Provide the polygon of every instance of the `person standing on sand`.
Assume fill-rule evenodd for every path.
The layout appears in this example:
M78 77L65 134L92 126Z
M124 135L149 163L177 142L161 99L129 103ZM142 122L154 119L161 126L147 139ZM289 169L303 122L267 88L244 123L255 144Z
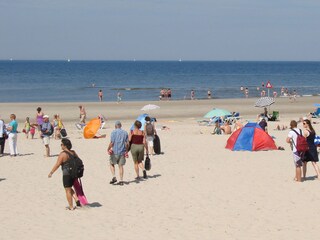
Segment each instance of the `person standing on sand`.
M148 116L146 116L145 119L146 123L144 127L144 132L146 136L146 141L148 146L149 152L150 154L155 155L153 142L155 137L155 135L157 135L156 129L153 122L151 122L151 118Z
M37 110L36 118L36 122L38 127L39 137L41 137L41 129L40 127L43 122L43 118L44 114L42 111L41 107L39 107L35 110Z
M48 178L51 178L54 172L61 166L63 175L63 185L65 189L67 201L69 206L65 209L70 210L75 210L75 207L73 207L73 197L76 202L76 204L79 208L81 206L80 202L76 195L74 190L72 189L75 179L71 178L69 171L69 161L70 155L72 155L77 156L76 152L72 150L71 151L72 145L71 140L67 139L62 139L61 141L61 145L62 151L59 155L56 163L48 175Z
M112 178L109 184L113 184L117 182L117 179L115 175L115 165L118 164L119 170L120 180L119 185L123 185L124 166L126 162L126 157L128 157L128 152L127 152L129 144L128 137L128 133L125 131L121 129L122 125L120 121L116 121L115 124L115 130L112 131L110 139L110 142L108 146L107 151L110 156L109 160L110 162L110 169L112 174Z
M303 125L304 129L303 134L306 138L309 148L310 149L306 152L302 161L303 161L303 177L305 180L307 169L307 163L310 161L312 164L314 168L317 175L318 181L320 178L320 170L318 164L317 166L317 162L319 162L318 154L316 145L314 143L316 133L310 121L311 120L305 119L307 120L303 120Z
M17 132L18 124L16 120L16 116L15 114L11 114L10 117L11 122L9 124L7 128L8 133L9 131L9 136L8 138L9 142L10 156L13 157L17 156L18 155L17 144Z
M31 125L29 117L26 117L26 120L24 126L24 132L26 136L27 140L28 139L30 130L31 129Z
M80 115L80 124L84 124L85 126L86 115L86 111L84 107L85 106L79 105Z
M132 158L134 162L134 167L136 174L136 180L140 180L139 171L139 167L143 172L143 178L147 178L146 170L143 163L144 155L144 149L146 149L146 153L149 154L148 145L147 147L146 138L144 132L139 129L142 127L142 123L140 121L136 120L134 123L134 127L133 131L130 132L129 136L129 140L131 143L131 150Z
M49 120L49 116L47 115L43 115L44 121L40 127L41 127L41 133L42 133L41 137L45 146L46 152L45 156L48 157L50 157L50 146L49 148L50 141L50 137L53 132L53 129L51 124Z
M286 142L290 144L292 150L294 163L295 167L295 176L294 181L301 182L301 174L302 160L300 154L297 150L296 148L297 142L297 137L299 136L296 134L301 132L301 129L297 128L297 123L295 120L291 120L290 125L290 130L286 139Z
M100 102L102 102L103 98L103 93L101 89L100 89L98 93L98 97Z
M5 125L3 120L1 118L0 120L0 157L3 156L4 152L6 138L4 137L5 129Z

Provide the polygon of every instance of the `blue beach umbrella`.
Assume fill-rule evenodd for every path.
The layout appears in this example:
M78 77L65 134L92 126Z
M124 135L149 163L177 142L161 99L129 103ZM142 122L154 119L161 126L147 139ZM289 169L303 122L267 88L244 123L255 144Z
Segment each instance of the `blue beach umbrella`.
M232 115L232 113L224 109L214 108L213 109L204 115L204 118L222 117L230 115Z

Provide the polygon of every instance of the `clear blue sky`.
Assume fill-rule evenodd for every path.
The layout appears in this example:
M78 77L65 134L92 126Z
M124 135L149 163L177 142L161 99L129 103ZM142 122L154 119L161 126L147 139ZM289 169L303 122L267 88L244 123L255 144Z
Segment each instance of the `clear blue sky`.
M176 60L180 58L184 60L320 60L320 0L314 0L89 0L0 0L0 59L52 59L105 60Z

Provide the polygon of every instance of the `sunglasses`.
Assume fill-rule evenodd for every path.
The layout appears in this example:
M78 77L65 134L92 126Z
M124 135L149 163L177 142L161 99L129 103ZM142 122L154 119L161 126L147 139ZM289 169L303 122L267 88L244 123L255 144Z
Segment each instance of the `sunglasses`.
M307 125L306 121L305 123L304 121L303 125Z

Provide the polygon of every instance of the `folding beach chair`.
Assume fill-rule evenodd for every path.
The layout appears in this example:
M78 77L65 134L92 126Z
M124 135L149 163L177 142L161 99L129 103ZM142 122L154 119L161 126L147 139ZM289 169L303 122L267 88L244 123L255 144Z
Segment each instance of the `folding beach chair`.
M279 120L279 111L273 111L271 118L270 117L269 121L275 121Z
M320 118L320 107L318 107L316 111L311 114L312 118Z
M226 117L225 122L228 122L229 124L233 124L238 120L240 120L241 116L240 118L240 114L239 112L235 112L233 115L227 116Z

